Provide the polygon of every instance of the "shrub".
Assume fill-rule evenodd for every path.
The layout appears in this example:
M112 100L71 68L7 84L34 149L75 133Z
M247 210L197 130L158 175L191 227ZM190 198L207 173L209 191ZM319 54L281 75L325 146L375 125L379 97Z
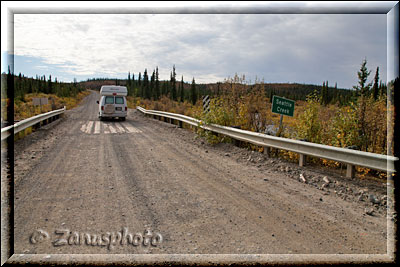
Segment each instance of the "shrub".
M321 123L319 119L319 114L321 105L320 104L320 98L314 93L307 96L307 103L303 113L300 115L298 120L296 124L296 135L297 139L305 139L310 142L316 143L320 143L321 139Z

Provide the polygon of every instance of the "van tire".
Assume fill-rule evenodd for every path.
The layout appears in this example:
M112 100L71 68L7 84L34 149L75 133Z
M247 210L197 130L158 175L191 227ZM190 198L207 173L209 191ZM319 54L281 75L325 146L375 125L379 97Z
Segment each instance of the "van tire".
M103 117L100 116L99 119L101 121L103 121Z
M121 121L125 121L126 119L126 117L121 117L121 119L120 117Z

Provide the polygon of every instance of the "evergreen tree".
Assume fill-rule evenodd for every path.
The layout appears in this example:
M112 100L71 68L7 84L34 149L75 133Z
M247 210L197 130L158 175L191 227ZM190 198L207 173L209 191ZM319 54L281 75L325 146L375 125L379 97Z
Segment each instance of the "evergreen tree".
M368 76L369 76L371 71L367 71L366 64L367 62L365 58L361 65L360 71L358 71L358 80L359 78L358 86L353 86L357 93L359 97L357 100L358 109L358 113L359 137L360 143L363 150L367 151L368 146L367 141L366 131L367 126L365 117L366 115L366 98L369 93L369 90L373 83L366 84Z
M142 81L141 72L139 72L138 81L138 95L139 97L143 97L143 83Z
M149 99L150 98L149 91L149 82L147 73L147 69L145 69L143 77L143 82L142 97L147 98L145 99Z
M149 86L150 90L149 95L153 100L156 98L155 93L155 70L153 70L153 71L150 82L150 88Z
M170 80L167 85L167 93L168 97L172 99L172 88L171 90L172 86L172 82L173 78L172 79L173 75L172 77L172 70L170 73Z
M171 98L173 101L177 101L176 83L176 76L175 69L175 65L173 65L173 71L171 75Z
M191 88L191 101L193 105L195 105L197 101L197 97L196 86L194 76L193 78Z
M374 100L377 100L379 92L379 65L376 70L375 76L374 79L374 83L372 89L372 95Z
M323 105L327 105L328 101L328 81L325 83L324 81L323 83L321 91L321 101Z
M12 72L11 74L10 66L8 66L7 83L7 98L11 99L10 98L13 96L9 96L13 93L14 93L14 76ZM13 124L13 122L10 123Z
M368 60L364 59L361 65L360 71L358 71L358 76L359 82L358 86L353 86L353 87L355 90L356 96L367 96L367 95L369 92L370 88L372 85L372 83L366 84L368 77L369 76L371 71L368 71L367 66L366 68L367 61Z
M183 74L182 76L180 86L180 102L183 102L184 100L184 87Z
M48 90L46 81L46 77L47 76L43 75L42 80L43 92L47 94L48 92Z
M127 86L128 95L132 95L131 83L130 72L128 72L128 80L127 85L126 88Z
M160 97L160 86L159 77L158 66L156 67L155 80L155 98L157 101Z
M37 80L37 84L38 92L37 90L38 94L40 92L42 92L42 91L41 77L39 77L38 75Z
M28 94L32 93L32 80L29 79L28 82Z
M329 89L329 85L327 80L326 83L326 96L325 103L326 103L325 105L329 104L331 101L331 91Z
M51 79L51 75L49 75L48 86L48 90L51 95L53 92L53 88Z

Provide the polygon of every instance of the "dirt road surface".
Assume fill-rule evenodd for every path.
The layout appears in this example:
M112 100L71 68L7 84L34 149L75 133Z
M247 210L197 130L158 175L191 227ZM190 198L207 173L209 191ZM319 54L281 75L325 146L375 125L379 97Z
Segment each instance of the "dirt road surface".
M210 145L189 130L146 117L136 110L130 110L126 122L100 121L97 117L99 93L94 92L84 100L81 106L67 112L63 118L16 142L15 151L15 253L31 254L86 253L95 254L120 253L137 254L205 254L385 254L387 249L385 195L386 191L385 183L345 178L339 174L307 167L301 168L296 165L228 144ZM371 203L370 195L378 199L378 203ZM299 179L300 174L307 179L306 184Z

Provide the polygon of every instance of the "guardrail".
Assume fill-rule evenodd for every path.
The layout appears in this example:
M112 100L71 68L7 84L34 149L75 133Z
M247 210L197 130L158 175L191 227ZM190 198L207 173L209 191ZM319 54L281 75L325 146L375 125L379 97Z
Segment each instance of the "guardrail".
M27 128L46 120L51 119L56 116L58 116L63 113L66 109L65 105L64 108L52 111L42 114L37 115L24 120L18 122L10 126L2 128L1 131L1 141L5 140L5 139L11 135L11 129L14 129L14 134L15 134Z
M184 115L172 113L153 110L147 110L137 106L137 110L147 115L151 115L155 118L163 118L166 122L168 117L170 123L174 123L175 120L179 122L179 127L182 127L182 123L186 123L190 125L202 128L214 132L228 136L234 139L243 141L265 147L265 151L269 151L269 148L275 148L294 152L300 154L299 163L302 167L305 163L305 155L341 162L347 164L346 177L354 177L354 170L355 166L360 166L391 173L395 172L394 163L398 158L391 156L330 146L285 138L259 133L213 124L207 124L197 119Z

